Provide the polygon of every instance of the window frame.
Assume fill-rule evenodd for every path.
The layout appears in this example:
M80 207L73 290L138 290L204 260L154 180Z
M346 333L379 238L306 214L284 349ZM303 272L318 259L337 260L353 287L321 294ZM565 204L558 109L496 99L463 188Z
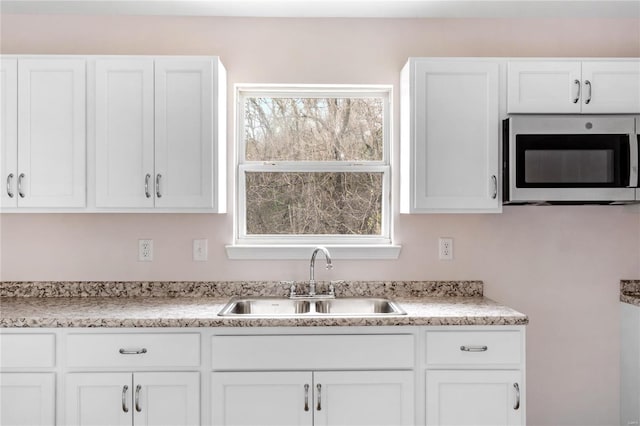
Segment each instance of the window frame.
M312 245L359 246L390 246L392 242L392 170L391 165L392 105L393 87L389 85L269 85L237 84L235 88L236 111L234 147L236 152L235 165L235 184L234 246L299 246ZM383 104L383 140L382 159L372 161L246 161L244 122L244 98L261 96L287 98L327 98L338 97L361 98L381 97ZM246 176L247 172L373 172L382 174L381 235L350 235L316 234L295 235L287 234L272 234L248 235L246 231Z

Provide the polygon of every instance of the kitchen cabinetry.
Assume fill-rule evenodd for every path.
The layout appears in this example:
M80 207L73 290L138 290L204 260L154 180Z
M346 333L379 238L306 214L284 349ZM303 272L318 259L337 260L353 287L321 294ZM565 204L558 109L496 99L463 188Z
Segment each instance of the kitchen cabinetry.
M95 162L96 208L108 208L204 209L210 211L224 212L226 195L224 174L225 150L224 120L226 80L223 67L217 58L205 57L167 58L140 57L119 58L99 58L95 60Z
M65 424L82 426L91 425L111 425L130 424L133 418L133 425L197 425L200 421L200 387L199 372L181 370L186 368L198 370L200 363L200 335L196 333L162 333L70 333L66 338L65 357L66 365L75 370L65 376ZM118 373L104 372L105 369L117 369ZM162 369L167 371L144 371L150 369ZM123 369L131 372L122 373Z
M500 171L499 167L500 125L500 90L505 63L497 60L469 59L441 59L411 58L402 71L401 86L401 213L428 213L501 212L501 205L499 190Z
M56 424L55 417L55 397L56 375L54 371L55 365L55 335L51 333L18 333L16 334L0 334L0 424L4 426L43 426Z
M56 424L55 419L55 373L19 373L0 373L0 424L4 426L52 426Z
M286 372L212 372L213 425L310 425L332 425L336 426L359 425L381 425L396 426L413 424L413 373L409 371L352 371ZM253 409L247 411L247 405Z
M587 114L606 113L640 113L640 61L636 60L516 60L508 62L508 113L583 113Z
M198 425L200 412L199 401L199 372L137 372L135 373L68 373L65 379L66 393L66 424L82 426L153 425Z
M65 208L84 207L86 190L85 161L86 134L85 127L85 60L77 58L50 58L44 59L2 58L2 113L3 127L1 138L3 194L1 199L3 208Z
M2 425L210 425L348 425L525 424L524 326L387 326L319 327L94 328L0 329L0 401Z
M414 405L413 338L410 334L364 335L215 335L212 339L212 423L217 426L246 425L259 424L288 425L411 425L415 423ZM261 417L265 411L272 411L265 418ZM247 404L256 410L246 410Z
M426 425L454 424L459 425L467 424L482 425L525 425L525 416L523 376L524 336L516 331L490 331L484 330L475 332L467 331L428 331L426 341Z
M628 303L621 303L621 375L621 419L620 424L624 426L640 425L640 306L636 306Z

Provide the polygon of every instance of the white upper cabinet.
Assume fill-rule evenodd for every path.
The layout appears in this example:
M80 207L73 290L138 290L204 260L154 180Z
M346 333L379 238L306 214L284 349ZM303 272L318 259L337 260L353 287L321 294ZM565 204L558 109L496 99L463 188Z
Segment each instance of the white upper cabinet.
M174 208L188 207L213 208L214 161L213 154L213 98L214 64L212 58L179 60L171 59L156 60L155 80L156 94L155 100L156 110L156 149L155 153L156 171L156 206Z
M585 97L582 104L582 113L640 113L640 61L583 61L582 66L582 76L585 86Z
M565 61L543 61L539 62L521 61L512 61L508 63L508 113L580 113L581 109L580 97L581 85L581 62L573 60Z
M503 63L495 60L471 59L456 60L412 58L403 69L401 81L401 213L454 213L501 212L501 203L499 195L500 88Z
M95 60L95 200L97 209L121 209L134 211L142 209L160 209L164 211L195 211L224 212L226 207L225 174L225 140L226 79L224 69L216 57L157 58L149 57L104 57Z
M85 164L86 131L85 126L86 93L85 88L85 59L20 59L18 63L18 203L19 207L85 207Z
M593 60L589 61L571 60L516 60L508 62L508 113L521 113L640 113L640 60Z
M153 59L145 58L133 59L98 59L95 63L95 141L96 207L153 207L154 149L154 66Z
M0 174L2 178L2 194L0 198L0 208L83 208L86 204L86 188L85 159L86 137L85 114L86 105L85 72L85 60L64 58L31 59L27 58L3 58L0 76L0 102L2 126L0 132Z
M17 147L18 140L17 135L17 59L2 59L0 62L0 177L2 185L0 193L0 208L17 207Z

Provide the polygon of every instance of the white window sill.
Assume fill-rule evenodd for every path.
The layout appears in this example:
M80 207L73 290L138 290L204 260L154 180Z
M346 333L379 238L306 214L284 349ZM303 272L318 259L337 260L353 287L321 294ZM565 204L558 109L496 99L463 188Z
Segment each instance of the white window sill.
M229 259L238 260L308 260L316 246L314 245L227 245L225 248ZM333 259L352 260L365 260L398 259L401 249L401 245L329 245L324 245L329 250Z

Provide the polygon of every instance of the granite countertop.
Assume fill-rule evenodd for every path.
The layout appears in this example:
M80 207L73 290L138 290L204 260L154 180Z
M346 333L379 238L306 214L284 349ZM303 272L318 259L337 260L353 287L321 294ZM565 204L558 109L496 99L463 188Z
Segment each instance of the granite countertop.
M622 280L620 284L620 301L626 303L631 304L636 306L640 306L640 280Z
M483 284L479 281L438 282L430 281L390 282L352 282L339 284L339 296L385 296L394 300L406 311L407 315L376 317L354 316L313 316L236 318L217 316L219 312L232 296L280 296L284 294L280 283L267 282L153 283L0 283L0 327L222 327L283 326L381 326L404 325L521 325L529 323L527 316L483 296ZM328 283L321 283L318 291L324 291Z

